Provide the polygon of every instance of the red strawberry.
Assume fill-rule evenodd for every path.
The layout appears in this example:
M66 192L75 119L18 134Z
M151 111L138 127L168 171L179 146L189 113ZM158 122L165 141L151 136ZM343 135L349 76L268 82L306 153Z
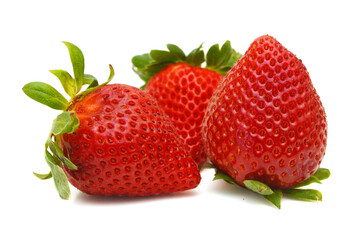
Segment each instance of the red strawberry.
M69 195L68 179L73 186L88 194L104 195L142 196L162 194L195 188L200 183L200 175L197 166L181 143L179 136L172 123L153 97L147 93L137 88L121 84L106 85L112 78L114 74L112 66L109 81L99 86L93 76L83 74L84 65L81 51L74 45L66 43L70 53L74 68L75 80L64 70L52 71L62 82L66 91L71 97L70 103L54 89L45 83L28 83L23 90L30 97L53 108L65 110L55 119L50 136L46 143L45 156L51 170L49 174L34 174L43 179L53 176L57 188L61 197L67 199ZM77 94L83 84L90 84L90 88L81 93Z
M212 46L209 50L206 57L206 68L200 66L205 60L204 53L200 47L194 50L187 56L184 53L179 47L171 44L167 45L169 51L154 50L147 54L136 56L132 60L135 72L146 82L143 88L155 98L174 123L176 128L179 132L182 139L189 150L193 159L196 161L200 168L205 162L207 158L203 150L201 135L202 122L206 107L211 96L218 83L226 73L241 56L231 48L229 40L220 49L218 44Z
M310 178L317 170L324 157L327 139L327 125L325 112L319 97L314 88L310 79L309 74L301 61L271 36L261 36L253 42L245 54L228 73L215 92L207 109L203 125L203 138L206 151L217 168L228 175L238 184L251 188L260 183L260 192L269 187L276 189L290 188ZM321 169L316 176L322 179L327 178L318 174L327 170ZM247 180L257 180L252 182Z

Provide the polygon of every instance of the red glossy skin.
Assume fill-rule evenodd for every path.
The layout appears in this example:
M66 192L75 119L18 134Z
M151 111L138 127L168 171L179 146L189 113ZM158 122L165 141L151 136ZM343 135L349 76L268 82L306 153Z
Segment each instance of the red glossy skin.
M191 66L186 63L178 63L169 65L160 71L150 80L145 89L148 92L155 98L174 124L179 133L181 138L189 150L192 157L200 167L206 162L207 158L202 145L202 121L209 101L218 83L223 78L220 74L212 70Z
M274 188L288 188L308 178L316 171L324 157L327 140L327 124L325 112L319 97L312 84L309 74L301 61L271 36L262 36L254 41L246 53L228 73L212 97L204 119L203 130L203 137L207 153L217 167L228 174L240 184L245 180L250 179L261 181Z
M78 170L70 170L64 166L62 166L71 184L80 190L88 194L101 195L147 196L186 190L196 187L200 181L200 175L196 165L182 145L172 123L150 95L134 87L120 84L104 86L89 94L83 99L74 103L69 110L74 110L80 121L80 127L72 134L63 134L59 139L59 143L65 154L78 168Z

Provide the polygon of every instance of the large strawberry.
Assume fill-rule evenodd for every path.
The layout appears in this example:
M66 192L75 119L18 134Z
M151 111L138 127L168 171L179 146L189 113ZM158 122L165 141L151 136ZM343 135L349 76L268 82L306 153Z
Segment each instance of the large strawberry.
M200 181L200 175L196 164L182 144L173 124L151 95L137 88L121 84L105 85L114 77L114 72L110 64L111 73L108 82L98 86L96 79L92 76L84 73L84 60L82 52L75 45L65 42L68 48L73 66L75 79L68 73L62 70L56 70L50 71L59 78L65 90L71 98L70 103L56 90L47 84L39 82L33 82L24 86L23 90L31 98L55 109L64 110L54 121L51 132L45 144L45 159L51 170L49 174L34 174L44 180L53 177L60 196L64 199L68 199L70 194L68 179L73 186L86 193L100 195L144 196L181 191L196 187ZM79 93L84 84L91 85L84 91Z
M148 54L135 56L132 60L135 72L145 81L144 90L154 96L160 105L174 123L183 141L190 151L192 157L196 161L200 168L207 159L202 146L201 136L202 120L209 100L218 83L226 73L241 56L232 49L229 40L220 49L218 43L212 46L206 55L206 67L200 67L205 60L204 52L201 49L202 46L193 50L187 57L180 48L172 44L167 45L169 51L153 50Z
M307 70L302 61L284 47L273 37L266 35L258 38L253 42L245 54L228 73L213 95L206 112L203 125L203 138L206 151L213 163L219 170L217 177L249 188L265 195L279 207L282 191L298 198L317 200L322 199L319 191L294 189L314 181L319 182L329 176L329 171L325 169L318 169L324 156L327 140L327 124L325 112L319 97L314 88Z

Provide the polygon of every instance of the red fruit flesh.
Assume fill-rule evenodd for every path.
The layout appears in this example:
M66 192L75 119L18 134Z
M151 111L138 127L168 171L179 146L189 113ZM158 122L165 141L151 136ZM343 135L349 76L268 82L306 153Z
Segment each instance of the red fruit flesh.
M202 145L202 135L201 131L202 127L202 122L206 108L215 88L223 77L215 71L203 68L191 66L186 63L177 63L169 65L157 73L149 82L145 89L148 92L155 98L174 124L179 133L181 138L189 150L192 157L199 166L199 169L206 162L207 158Z
M203 135L206 151L216 166L242 185L244 180L252 179L260 181L274 188L287 188L305 180L315 173L324 156L327 142L327 125L325 112L319 97L313 86L306 68L300 60L271 36L262 36L254 41L246 53L229 72L213 95L204 118Z
M71 170L64 166L62 166L71 184L85 193L99 195L114 195L139 196L154 195L186 190L196 187L200 181L200 175L196 165L182 145L176 131L166 115L150 95L136 88L119 84L104 86L85 96L82 100L73 102L69 110L74 110L80 121L80 127L72 134L64 134L60 136L59 143L65 155L77 166L79 170Z

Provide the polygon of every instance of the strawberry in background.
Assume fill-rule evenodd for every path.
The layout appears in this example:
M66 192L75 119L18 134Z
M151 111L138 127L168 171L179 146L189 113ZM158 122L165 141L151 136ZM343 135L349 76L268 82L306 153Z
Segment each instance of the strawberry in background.
M180 135L185 145L189 150L192 157L198 165L200 170L206 161L207 157L203 149L201 135L202 123L206 107L216 87L223 77L241 56L231 46L230 42L226 41L221 48L216 44L210 47L205 57L202 45L192 51L187 56L178 46L171 44L167 45L168 51L160 50L153 50L146 54L135 56L132 60L134 70L145 83L142 87L155 98L174 124ZM201 66L206 61L206 67Z

